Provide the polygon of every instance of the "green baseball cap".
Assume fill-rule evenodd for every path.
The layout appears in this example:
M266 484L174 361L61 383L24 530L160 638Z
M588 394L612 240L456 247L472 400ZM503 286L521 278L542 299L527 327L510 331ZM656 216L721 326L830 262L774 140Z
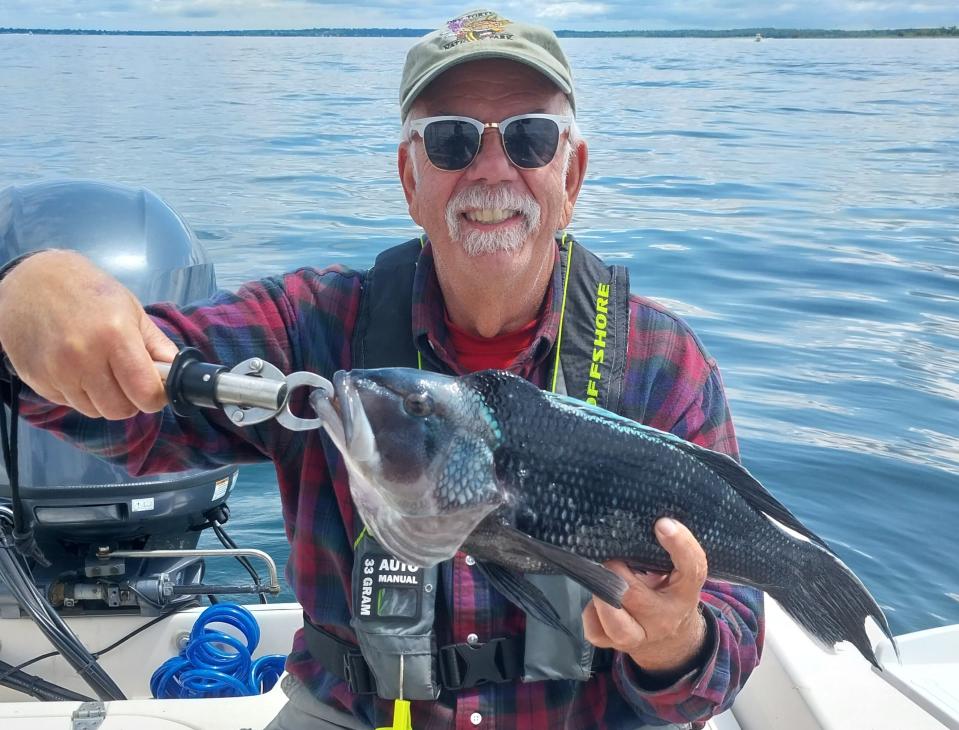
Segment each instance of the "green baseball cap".
M554 33L545 27L511 21L490 10L473 10L449 21L440 28L426 35L410 49L407 55L400 87L401 118L405 118L413 102L434 79L453 66L466 62L489 58L502 58L516 61L534 68L555 83L568 97L575 113L575 106L571 69Z

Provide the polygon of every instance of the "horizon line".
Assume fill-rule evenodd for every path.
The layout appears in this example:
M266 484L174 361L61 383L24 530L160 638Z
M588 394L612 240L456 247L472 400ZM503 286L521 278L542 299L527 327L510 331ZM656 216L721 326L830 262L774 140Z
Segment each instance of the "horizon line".
M265 34L275 33L290 34L322 32L378 32L426 34L435 30L430 28L363 26L318 26L303 28L240 28L200 29L114 29L92 28L56 28L0 26L0 32L87 33L114 34ZM753 33L765 31L784 33L788 32L817 33L888 33L930 31L942 31L957 32L957 24L949 26L917 26L894 28L859 28L853 29L806 27L752 26L733 28L597 29L557 29L552 31L558 35L606 34L706 33Z

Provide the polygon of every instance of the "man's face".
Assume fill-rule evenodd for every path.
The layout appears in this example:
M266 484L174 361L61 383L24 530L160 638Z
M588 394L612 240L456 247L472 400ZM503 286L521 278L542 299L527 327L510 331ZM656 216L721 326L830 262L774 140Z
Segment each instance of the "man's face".
M498 129L486 129L477 156L467 168L457 171L443 171L430 164L419 134L399 148L399 167L412 218L427 232L441 265L525 267L543 259L551 251L554 231L567 227L585 169L586 156L585 145L575 151L567 167L567 135L561 136L555 158L542 168L526 169L515 166L506 155ZM569 107L562 92L545 77L523 64L498 59L471 62L456 66L432 82L411 109L411 118L446 115L471 117L483 122L499 122L511 116L529 113L569 114Z

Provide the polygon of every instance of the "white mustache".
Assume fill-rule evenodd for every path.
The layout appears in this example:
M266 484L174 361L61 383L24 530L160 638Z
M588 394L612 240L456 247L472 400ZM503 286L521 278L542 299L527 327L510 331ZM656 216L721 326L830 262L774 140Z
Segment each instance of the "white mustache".
M492 186L475 185L459 192L447 204L445 217L451 238L464 246L468 255L472 256L501 251L511 252L520 248L526 239L539 225L542 208L532 196L519 193L506 184ZM516 210L522 217L526 225L503 233L471 231L464 236L462 229L462 213L477 209Z

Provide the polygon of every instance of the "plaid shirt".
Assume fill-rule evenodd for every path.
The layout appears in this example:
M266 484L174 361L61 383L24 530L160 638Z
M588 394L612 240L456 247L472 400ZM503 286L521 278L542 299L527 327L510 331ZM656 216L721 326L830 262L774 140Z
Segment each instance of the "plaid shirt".
M275 462L286 534L292 547L286 576L303 608L315 623L346 639L355 640L349 627L354 513L344 462L321 431L291 432L273 423L239 429L220 412L211 409L190 420L175 418L168 409L119 422L91 421L69 410L35 401L24 404L23 413L30 421L82 443L87 450L123 463L134 475L266 460ZM753 589L708 580L701 595L714 643L706 665L663 689L645 685L642 671L625 655L616 653L612 669L597 673L588 681L507 682L442 694L436 702L412 702L413 724L418 730L473 729L471 714L482 714L481 728L625 728L702 720L728 707L758 661L763 637L762 595ZM326 376L351 366L350 345L361 294L362 274L338 266L320 270L309 268L243 285L236 293L221 292L208 302L180 309L164 304L147 309L175 342L199 348L208 361L230 364L255 356L271 362L286 373L305 369ZM645 423L738 458L738 450L719 372L689 328L673 314L647 299L631 296L625 406ZM500 595L459 555L442 565L442 591L437 597L437 644L462 643L473 632L483 640L523 633L525 615ZM413 335L420 351L441 369L461 374L444 322L444 306L428 245L421 255L414 282ZM390 723L393 702L351 694L345 683L312 660L298 630L286 668L304 682L322 702L354 714L374 727ZM560 269L557 264L539 327L530 347L509 368L542 387L546 382L559 323ZM294 411L306 413L305 394L300 393Z

